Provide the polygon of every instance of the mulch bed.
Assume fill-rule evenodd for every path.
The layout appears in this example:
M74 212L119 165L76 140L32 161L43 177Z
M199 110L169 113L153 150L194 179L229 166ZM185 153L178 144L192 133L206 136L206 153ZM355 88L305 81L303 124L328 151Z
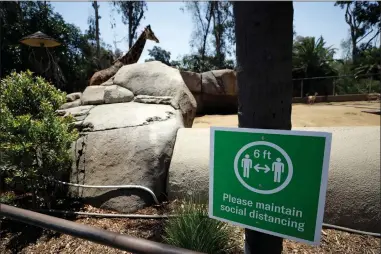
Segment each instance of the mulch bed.
M0 253L8 254L13 253L37 254L52 253L61 253L65 254L74 253L100 253L109 254L130 253L70 236L42 229L6 219L0 221ZM284 240L284 244L283 253L287 253L318 254L318 253L373 254L380 253L380 239L375 237L353 234L341 231L327 229L323 229L322 234L322 238L320 246L315 247L288 240ZM163 228L163 224L164 220L156 219L99 218L95 217L76 216L76 218L70 218L72 221L118 233L150 240L155 241L162 242ZM148 207L137 212L137 214L164 214L168 212L168 206L158 206L156 207ZM237 227L235 230L238 247L232 253L243 253L243 229ZM114 213L86 205L80 209L80 211L96 213Z

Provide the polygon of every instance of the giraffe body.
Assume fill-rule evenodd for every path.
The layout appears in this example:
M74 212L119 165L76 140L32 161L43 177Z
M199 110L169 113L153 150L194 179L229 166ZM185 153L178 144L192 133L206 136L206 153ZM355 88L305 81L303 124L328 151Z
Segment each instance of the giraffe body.
M100 85L108 80L115 75L120 68L125 65L137 63L141 55L145 45L147 39L152 40L159 43L159 41L151 29L149 24L144 30L135 43L129 50L128 52L116 60L113 65L106 69L97 72L91 77L89 85L91 86L96 85Z

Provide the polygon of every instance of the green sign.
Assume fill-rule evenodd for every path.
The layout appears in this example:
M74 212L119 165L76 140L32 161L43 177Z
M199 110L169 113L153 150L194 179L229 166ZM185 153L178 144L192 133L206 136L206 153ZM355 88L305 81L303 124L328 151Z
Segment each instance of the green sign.
M211 127L211 134L209 201L209 217L228 222L246 228L277 236L315 245L319 243L324 211L331 142L331 133L306 131L296 131Z

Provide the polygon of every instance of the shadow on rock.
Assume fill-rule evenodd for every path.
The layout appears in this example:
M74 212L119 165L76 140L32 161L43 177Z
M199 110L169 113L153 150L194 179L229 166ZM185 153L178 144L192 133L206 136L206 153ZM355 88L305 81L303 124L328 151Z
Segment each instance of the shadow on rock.
M140 189L116 189L118 190L113 190L98 196L89 198L86 198L86 202L93 206L98 207L105 209L114 210L125 213L132 213L138 210L155 203L153 197L147 192Z

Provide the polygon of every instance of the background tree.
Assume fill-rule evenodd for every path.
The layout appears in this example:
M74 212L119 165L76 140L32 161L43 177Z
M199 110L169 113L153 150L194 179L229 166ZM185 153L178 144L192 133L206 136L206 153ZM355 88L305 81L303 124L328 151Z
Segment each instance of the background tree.
M20 43L21 38L39 31L43 32L59 41L61 45L53 49L49 49L59 69L52 69L43 75L56 86L68 92L81 91L85 88L91 75L96 71L97 67L93 60L96 56L96 45L91 42L95 40L95 34L91 32L81 33L80 29L74 25L65 22L61 15L55 12L50 3L27 1L21 2L9 1L7 2L0 2L0 35L1 59L0 72L2 76L10 74L12 70L20 71L24 71L28 69L35 70L32 60L34 58L33 53L37 54L38 50ZM112 53L107 45L103 44L100 39L100 56L104 55L107 61L112 62ZM47 61L46 50L42 56Z
M145 11L149 10L145 1L119 1L117 2L113 2L117 10L117 12L122 14L122 22L126 25L128 25L128 38L129 48L131 48L134 42L134 41L137 37L137 29L139 26L141 21L144 17Z
M101 17L100 15L99 17L99 10L98 12L99 6L97 3L97 1L93 1L92 4L93 9L94 7L95 29L95 33L96 47L96 55L99 60L100 56L100 36L99 21Z
M237 69L238 101L239 105L238 110L239 127L270 129L291 129L292 93L292 56L293 34L293 9L292 2L256 2L234 2L234 10L236 41ZM245 229L245 254L258 253L280 254L282 250L282 238L275 237L251 230Z
M152 61L160 61L165 64L170 66L171 65L170 60L171 53L170 52L165 50L160 47L154 46L153 48L148 50L148 54L151 58L145 60L145 62Z
M334 4L345 10L345 22L349 25L350 29L351 42L352 50L352 59L356 64L360 43L364 44L363 48L368 48L374 40L374 39L378 37L380 33L381 23L381 6L380 2L353 1L338 1ZM363 40L367 38L367 42ZM372 37L367 37L370 35Z
M293 70L299 70L303 77L317 77L334 75L336 74L334 69L331 65L336 49L332 48L332 46L326 46L326 42L325 42L323 37L319 37L316 41L316 37L305 37L297 36L293 44Z
M334 61L333 57L336 50L330 46L326 46L326 43L322 37L317 38L313 37L305 37L297 36L293 44L293 78L298 79L304 78L332 76L337 75L337 70L331 65ZM307 94L312 94L316 92L321 95L329 95L333 90L333 80L321 78L322 79L313 79L299 80L294 84L300 84L300 90L298 85L294 85L294 96L301 96L301 91L303 97Z
M88 41L89 47L87 47L86 51L83 51L89 63L88 62L89 75L91 75L96 71L107 68L110 66L115 58L115 56L111 48L111 45L104 43L100 37L99 22L101 18L99 14L99 6L96 1L90 3L94 9L94 15L91 15L88 20L89 29L85 31L84 38Z
M190 65L189 68L200 72L209 70L226 68L234 65L233 61L226 58L233 52L232 47L235 41L234 32L234 21L232 13L232 6L230 2L223 1L221 2L185 2L185 8L192 16L194 27L192 38L190 42L192 48L194 52L189 55L184 56L182 60L184 66Z
M367 75L371 76L373 79L380 80L380 76L376 75L381 71L380 58L381 60L381 47L371 47L364 50L360 50L358 58L359 58L359 63L355 68L355 74L356 76Z
M337 89L337 93L341 94L350 93L355 93L380 92L380 85L379 81L381 76L380 59L380 45L378 40L381 40L380 36L381 22L381 3L373 1L364 2L352 1L339 1L334 4L345 10L345 19L349 26L350 36L349 40L344 40L341 45L345 52L349 52L351 57L345 57L341 63L336 63L335 67L340 75L346 75L349 77L343 77L335 81Z
M192 2L185 2L185 7L187 11L191 13L194 25L194 30L192 34L192 39L190 43L192 48L195 48L200 57L194 58L198 63L194 65L199 65L201 70L205 68L203 66L207 50L207 46L208 37L210 33L210 26L213 13L213 6L214 8L213 2L201 2L196 1Z
M215 65L220 68L224 67L224 63L227 55L231 53L227 50L229 49L227 45L229 41L228 38L229 26L232 26L233 22L230 21L234 19L233 18L231 7L231 2L223 1L217 1L213 2L209 2L212 4L213 8L212 7L213 27L212 31L213 37L212 43L215 53L214 52L215 61Z

